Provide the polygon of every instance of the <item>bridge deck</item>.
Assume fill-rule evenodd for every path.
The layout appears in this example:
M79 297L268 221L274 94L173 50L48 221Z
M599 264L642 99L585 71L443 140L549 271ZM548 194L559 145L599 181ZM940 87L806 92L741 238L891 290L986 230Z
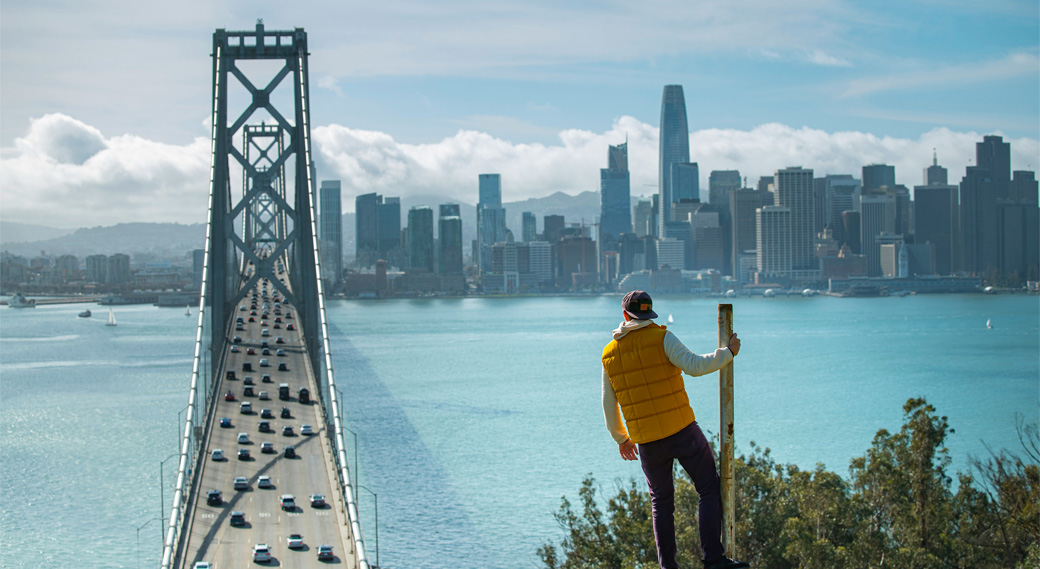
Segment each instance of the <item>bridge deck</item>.
M227 354L226 369L235 371L236 379L227 378L224 370L220 370L221 384L205 447L202 481L192 506L182 567L192 568L197 561L208 561L216 568L253 567L253 545L268 544L272 557L267 566L320 567L328 563L356 567L356 557L350 549L350 529L338 483L329 439L322 416L301 330L287 330L287 326L297 322L294 306L281 304L281 329L275 329L274 289L267 286L270 313L266 326L261 323L264 301L261 295L256 303L255 323L248 322L251 309L249 296L241 305L246 308L237 312L245 321L244 330L230 332L241 337L241 343L228 343L225 350L237 345L240 352ZM335 558L330 562L317 560L318 545L332 545ZM213 488L223 493L223 505L207 505L206 494ZM286 538L292 533L302 534L304 547L289 550ZM296 504L292 511L280 508L280 495L293 494ZM310 507L311 494L323 494L329 504L323 508ZM245 513L245 524L236 527L230 524L232 510ZM234 490L232 481L239 476L248 478L248 490ZM245 377L253 378L255 396L243 396ZM291 394L289 401L279 400L280 383L289 383ZM311 393L311 404L299 403L299 389L305 386ZM273 488L258 488L258 477L269 476ZM312 425L315 435L301 436L301 425ZM262 442L273 443L274 453L261 453ZM285 446L295 446L297 458L286 458ZM224 461L212 460L212 449L222 449ZM249 402L254 409L249 414L241 413L241 402ZM259 432L260 420L268 420L271 432ZM232 426L223 428L216 423L223 417L231 418ZM249 449L249 460L238 460L239 449ZM250 442L240 445L238 441L239 433L247 433ZM270 356L261 355L263 341L269 342ZM261 409L271 409L272 419L262 419ZM236 400L227 402L223 395L231 390ZM293 436L282 434L285 425L293 428ZM271 367L259 367L261 358L266 358ZM259 400L260 391L266 391L270 400ZM289 410L291 418L281 418L283 407ZM253 371L243 371L243 363L252 364ZM279 363L285 363L289 371L278 371ZM277 349L284 349L286 356L277 356ZM266 373L270 376L270 383L261 380ZM260 336L265 327L270 335ZM246 354L251 347L257 354ZM275 343L280 336L284 343Z

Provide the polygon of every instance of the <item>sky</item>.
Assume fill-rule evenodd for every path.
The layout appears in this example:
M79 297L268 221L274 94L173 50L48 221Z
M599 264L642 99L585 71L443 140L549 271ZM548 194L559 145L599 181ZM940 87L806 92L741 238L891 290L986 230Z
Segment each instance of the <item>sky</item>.
M628 141L633 195L651 195L657 188L657 136L663 85L684 85L691 140L691 160L699 163L705 197L710 170L738 169L751 183L789 165L813 168L816 174L860 174L863 164L893 163L898 183L915 186L935 154L958 183L984 134L998 134L1011 144L1012 169L1036 170L1040 161L1040 5L1034 0L785 0L502 1L494 0L382 1L378 2L181 0L161 3L136 0L5 0L0 8L0 220L72 228L136 221L204 223L209 189L213 30L251 31L260 17L269 31L304 28L308 35L312 130L318 178L342 180L344 209L351 211L354 196L375 191L387 196L433 195L475 204L478 173L500 172L505 203L562 192L599 191L599 169L606 167L608 145Z

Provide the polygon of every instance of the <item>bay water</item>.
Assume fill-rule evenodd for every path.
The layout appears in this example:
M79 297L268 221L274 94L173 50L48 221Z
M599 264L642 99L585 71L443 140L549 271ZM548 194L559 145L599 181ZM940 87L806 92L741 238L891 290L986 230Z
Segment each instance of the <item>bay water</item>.
M592 473L606 496L633 477L642 483L638 463L622 461L604 426L600 402L600 353L621 319L620 296L329 301L334 364L349 428L357 434L361 513L369 555L384 567L405 568L476 566L520 569L540 566L536 548L564 536L552 517L564 495L574 501L584 475ZM61 305L0 313L0 567L155 567L161 550L161 503L170 499L179 415L186 405L196 320L179 310L140 306L117 308L118 328L104 327L104 318L75 318L82 306ZM817 463L846 476L849 459L864 454L878 428L899 429L906 399L925 396L956 430L947 440L955 471L967 469L969 455L986 456L986 448L1017 450L1016 414L1033 423L1040 412L1040 298L1016 295L923 295L900 298L733 298L735 328L744 343L734 366L737 453L749 452L751 441L771 449L775 460L812 469ZM655 297L655 309L690 349L704 354L717 346L717 300L682 297ZM718 433L718 374L686 379L697 420L707 432Z

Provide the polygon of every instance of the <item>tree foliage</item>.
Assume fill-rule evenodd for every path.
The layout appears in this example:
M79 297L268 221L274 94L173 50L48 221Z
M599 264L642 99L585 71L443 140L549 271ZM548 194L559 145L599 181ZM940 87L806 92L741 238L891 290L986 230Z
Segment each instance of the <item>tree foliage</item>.
M951 462L944 442L953 429L924 399L909 399L904 406L904 423L897 433L879 430L865 454L852 460L848 480L818 465L813 471L776 463L770 452L751 443L751 452L736 459L736 555L757 567L776 569L871 569L894 568L931 569L1034 569L1040 566L1040 441L1037 425L1018 424L1023 450L1019 453L1002 450L984 458L972 458L969 473L958 473L956 486L947 472ZM558 546L547 542L537 552L548 569L640 569L657 567L649 494L641 483L631 480L606 502L606 509L601 511L594 478L589 473L581 483L579 514L565 496L555 517L566 534ZM700 565L696 515L698 496L686 475L676 476L676 525L680 567L695 567Z

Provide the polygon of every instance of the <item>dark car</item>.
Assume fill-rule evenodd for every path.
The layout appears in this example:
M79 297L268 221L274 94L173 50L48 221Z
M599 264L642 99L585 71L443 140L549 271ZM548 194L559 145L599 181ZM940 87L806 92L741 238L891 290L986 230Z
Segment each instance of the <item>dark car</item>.
M233 392L229 390L225 395L224 397L226 401L235 401L235 396Z
M287 407L282 407L280 416L282 417L280 418L292 418L291 412L289 408Z
M245 396L250 397L255 396L254 389L252 386L245 386L243 389L243 396Z
M295 436L295 434L292 426L290 425L284 425L282 431L283 436Z
M310 404L309 390L306 388L300 388L298 394L298 399L301 404Z
M252 363L248 362L244 362L242 365L242 370L245 371L253 371Z
M290 323L286 326L286 330L290 330L289 331L295 330L294 324ZM290 318L288 315L287 318Z
M286 446L284 450L284 456L287 458L294 458L297 456L295 451L295 447L293 446Z
M265 419L269 419L274 418L273 413L270 408L263 408L261 411L261 418Z
M214 489L207 492L207 505L218 506L222 504L222 493L218 490Z
M327 504L324 496L320 494L315 494L310 497L310 504L312 508L325 508Z
M272 432L269 421L260 421L259 424L259 432Z
M278 371L289 371L289 369L286 363L283 362L278 364Z
M240 448L238 452L238 460L247 461L251 459L250 453L249 449L245 448Z
M255 381L253 380L252 376L245 376L243 379L243 385L255 385Z
M233 526L241 526L245 525L245 516L244 512L240 511L233 511L230 516L229 524Z
M219 424L221 428L229 428L233 426L231 421L230 418L224 417L222 417Z
M326 545L320 545L317 549L317 556L318 560L327 561L333 560L334 556L332 546Z
M284 339L281 337L277 337L276 340L276 344L284 344Z
M263 374L262 377L262 382L265 383L270 383L272 382L271 377L269 374Z

